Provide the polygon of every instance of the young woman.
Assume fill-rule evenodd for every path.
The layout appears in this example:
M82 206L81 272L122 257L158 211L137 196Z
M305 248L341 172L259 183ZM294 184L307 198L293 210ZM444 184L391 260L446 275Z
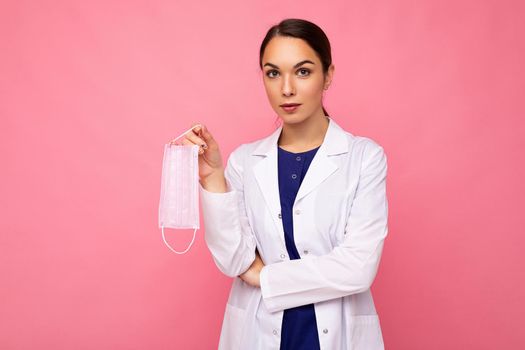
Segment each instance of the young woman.
M182 144L201 146L199 159L201 200L205 227L205 240L216 264L223 273L234 278L222 325L219 349L303 349L342 350L355 349L372 350L384 348L380 325L370 289L377 271L387 231L386 156L382 147L370 138L355 135L342 129L322 106L323 93L330 87L334 73L329 42L324 32L315 24L301 19L287 19L270 28L260 47L260 65L269 102L283 122L271 135L251 143L242 144L232 152L224 169L218 144L206 126L202 124L186 134Z

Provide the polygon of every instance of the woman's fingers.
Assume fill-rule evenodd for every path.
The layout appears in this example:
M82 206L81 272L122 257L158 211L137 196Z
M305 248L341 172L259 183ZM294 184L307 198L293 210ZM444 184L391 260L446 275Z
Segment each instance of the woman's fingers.
M180 144L185 145L193 145L195 144L200 146L199 150L199 154L201 154L212 146L211 148L216 149L215 144L216 143L213 137L206 127L200 123L192 123L193 128L181 137L182 142L175 140L170 141L171 146L172 145Z
M202 124L199 125L201 126L198 126L193 129L208 145L209 146L215 142L212 135L211 134L208 130L206 126Z
M192 130L185 134L185 138L196 144L204 148L205 150L208 146L207 147L206 142L201 138L195 134L195 129Z
M187 139L183 139L182 144L183 145L193 145L195 144L191 141ZM204 153L204 149L201 147L199 147L199 151L198 152L199 154L203 154Z

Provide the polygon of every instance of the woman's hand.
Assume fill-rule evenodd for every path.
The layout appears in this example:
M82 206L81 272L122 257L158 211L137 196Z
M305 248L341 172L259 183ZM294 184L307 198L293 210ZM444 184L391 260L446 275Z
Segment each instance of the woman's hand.
M260 273L262 269L265 265L259 255L258 251L256 249L256 256L254 261L248 270L243 273L244 274L239 275L240 278L249 284L255 287L260 287Z
M221 155L218 144L208 130L206 126L200 123L193 123L193 126L200 124L185 134L182 141L182 145L199 145L199 175L201 182L206 189L213 189L214 192L226 192L226 184L224 176L224 169ZM169 144L177 144L177 141L173 140Z

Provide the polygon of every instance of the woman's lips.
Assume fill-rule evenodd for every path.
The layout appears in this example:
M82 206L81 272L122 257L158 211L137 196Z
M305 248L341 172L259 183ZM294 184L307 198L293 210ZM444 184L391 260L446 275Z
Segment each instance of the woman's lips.
M280 107L283 108L286 112L290 113L295 111L300 105L301 104L296 104L298 105L293 105L289 106L283 105Z

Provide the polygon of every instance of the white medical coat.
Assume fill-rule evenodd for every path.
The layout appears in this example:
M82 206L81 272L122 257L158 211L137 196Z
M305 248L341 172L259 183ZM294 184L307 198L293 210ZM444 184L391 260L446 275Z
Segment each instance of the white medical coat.
M234 279L225 310L219 344L219 350L258 350L279 349L283 309L314 303L321 350L369 350L384 349L381 327L370 289L377 272L387 231L388 207L386 193L387 160L383 148L370 138L353 135L342 128L330 117L329 125L322 144L315 155L299 189L293 207L294 241L302 259L290 260L287 253L280 211L280 200L278 182L277 142L282 130L282 125L268 137L238 146L229 156L225 170L228 192L220 193L207 191L199 184L206 243L219 270ZM238 276L247 270L254 260L256 247L265 265L261 272L261 287L252 287Z

